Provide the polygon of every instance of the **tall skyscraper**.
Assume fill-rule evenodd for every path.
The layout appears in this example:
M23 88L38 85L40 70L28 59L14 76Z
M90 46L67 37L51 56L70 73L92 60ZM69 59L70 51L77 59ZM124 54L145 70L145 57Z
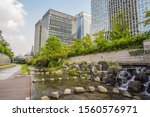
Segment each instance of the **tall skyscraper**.
M76 19L75 17L58 11L50 9L50 11L49 9L46 13L42 18L41 21L36 24L35 29L35 42L34 49L35 47L34 51L37 52L38 52L40 47L45 44L46 40L48 37L48 36L52 35L56 36L61 39L62 42L65 43L71 43L73 39L76 34Z
M145 26L143 22L144 22L145 19L146 21L146 11L150 10L150 0L137 0L137 11L138 17L139 29L139 33L148 32L150 31L150 24Z
M137 9L136 4L137 6L137 0L109 0L109 12L110 20L109 18L110 22L110 29L112 29L114 24L113 23L113 19L116 19L116 22L117 20L116 18L118 14L124 13L123 14L123 16L122 21L120 21L118 20L118 22L124 22L128 23L131 35L134 35L138 33L138 20L137 13Z
M86 34L90 34L91 19L91 15L85 12L82 12L77 15L76 16L76 20L77 34L77 38L79 39L83 38Z
M109 30L113 28L114 25L113 24L112 19L116 18L117 14L121 13L121 12L125 14L124 19L121 21L126 21L128 22L131 35L134 35L138 33L141 33L150 31L150 25L144 26L144 25L143 21L146 19L145 16L146 11L150 10L150 0L91 0L91 8L92 14L91 12L92 19L91 34L93 34L101 30L109 31Z
M108 4L109 6L108 2L109 4L108 0L91 0L91 15L92 19L91 28L91 33L92 35L101 30L103 30L107 32L109 29L109 24L110 26L109 19L109 9Z
M41 34L42 45L44 44L46 40L49 35L54 35L61 39L63 41L61 42L67 43L71 43L74 35L75 35L76 31L76 19L75 17L58 11L50 9L42 18L41 25L42 23L42 36Z
M39 20L35 25L35 34L34 47L34 53L37 53L39 50L41 46L41 33L42 29L41 20Z

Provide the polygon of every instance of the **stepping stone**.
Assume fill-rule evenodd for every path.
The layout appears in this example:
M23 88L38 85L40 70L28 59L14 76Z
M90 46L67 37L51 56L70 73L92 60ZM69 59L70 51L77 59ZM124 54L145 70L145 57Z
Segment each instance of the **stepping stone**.
M107 93L108 91L106 90L108 89L102 86L98 86L98 91L102 93Z
M137 96L132 97L137 100L141 100L141 97Z
M31 100L31 98L30 97L26 97L25 101L26 100Z
M85 77L81 77L82 81L83 80L87 79Z
M100 78L98 77L97 77L93 79L95 80L93 81L100 82Z
M59 97L59 92L55 91L57 92L52 92L51 95L52 98L58 99Z
M95 87L91 86L88 86L88 91L93 92L95 91Z
M78 77L74 77L72 78L76 80L77 78Z
M119 94L120 92L118 88L113 88L112 92L116 94Z
M70 95L72 91L70 90L72 89L65 89L64 91L64 95Z
M75 87L74 91L77 93L84 93L85 91L86 90L82 87Z
M131 98L132 96L128 91L124 91L123 94L123 96Z
M41 97L41 100L49 100L49 97L48 96L45 96Z

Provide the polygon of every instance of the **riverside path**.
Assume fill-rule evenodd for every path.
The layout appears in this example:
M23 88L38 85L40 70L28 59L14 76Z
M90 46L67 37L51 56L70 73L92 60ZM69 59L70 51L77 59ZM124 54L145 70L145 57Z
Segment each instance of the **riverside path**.
M18 65L16 66L4 69L1 69L0 72L0 100L24 100L28 97L31 97L31 81L29 76L19 77L15 76L20 73L21 73L21 66Z

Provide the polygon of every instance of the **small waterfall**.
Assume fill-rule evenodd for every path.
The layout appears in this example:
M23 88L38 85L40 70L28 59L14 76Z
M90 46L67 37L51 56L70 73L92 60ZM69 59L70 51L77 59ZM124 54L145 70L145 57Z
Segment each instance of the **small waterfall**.
M134 81L135 77L134 75L132 78L133 79L128 80L127 83L121 85L123 86L119 87L120 90L126 91L128 89L128 85L130 81Z
M149 87L148 87L150 83L150 75L149 78L149 82L147 82L144 84L145 90L142 94L148 96L150 96L150 93L148 92L147 91Z

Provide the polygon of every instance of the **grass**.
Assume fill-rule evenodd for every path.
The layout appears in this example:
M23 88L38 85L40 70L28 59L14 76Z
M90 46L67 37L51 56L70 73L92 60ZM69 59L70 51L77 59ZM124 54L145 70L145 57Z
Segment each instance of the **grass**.
M20 65L22 66L22 74L28 73L29 76L30 74L30 70L28 66L29 65L24 64Z

